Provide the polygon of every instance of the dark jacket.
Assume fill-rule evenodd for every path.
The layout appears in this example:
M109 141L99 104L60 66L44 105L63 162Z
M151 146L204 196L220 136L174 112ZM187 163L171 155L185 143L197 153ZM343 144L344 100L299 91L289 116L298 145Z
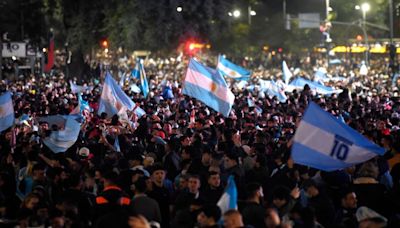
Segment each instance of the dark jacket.
M247 202L242 211L243 220L244 224L253 226L259 228L265 227L264 217L265 215L265 208L261 205L257 203L253 202Z
M103 192L99 194L100 195L96 197L96 217L104 216L105 215L122 209L127 210L129 210L129 208L131 201L127 194L124 193L119 187L115 186L109 186L105 188L104 188Z

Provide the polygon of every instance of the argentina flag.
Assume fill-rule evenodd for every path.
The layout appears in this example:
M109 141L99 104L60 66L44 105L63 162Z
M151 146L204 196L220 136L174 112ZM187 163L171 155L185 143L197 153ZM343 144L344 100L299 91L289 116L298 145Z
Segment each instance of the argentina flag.
M352 166L366 161L378 155L383 155L385 150L378 146L332 115L326 112L315 103L311 102L308 107L302 120L294 136L294 143L292 149L292 157L295 163L301 164L325 171L332 171Z
M11 94L10 92L7 92L0 96L0 132L1 132L7 129L13 125L15 120L14 112Z
M99 104L98 115L101 115L102 112L107 113L108 118L110 118L116 114L126 113L126 109L134 112L140 117L146 112L142 109L131 100L119 86L109 73L107 71Z
M231 209L237 209L237 199L238 195L236 185L234 180L234 176L229 176L227 185L223 194L217 203L218 206L221 210L222 214Z
M217 69L222 75L238 80L247 80L250 78L251 72L231 62L222 56L220 54L218 61Z
M43 143L48 147L55 153L59 153L64 152L73 145L76 141L79 135L80 129L80 123L76 120L76 116L72 115L68 115L64 116L56 115L58 116L52 116L41 119L48 123L51 126L55 124L60 126L60 130L51 132L50 136L43 139Z
M228 87L223 77L215 70L211 68L205 66L193 59L191 59L188 67L184 83L183 94L193 97L201 101L208 106L212 108L216 111L222 113L226 117L228 117L235 99L235 97Z

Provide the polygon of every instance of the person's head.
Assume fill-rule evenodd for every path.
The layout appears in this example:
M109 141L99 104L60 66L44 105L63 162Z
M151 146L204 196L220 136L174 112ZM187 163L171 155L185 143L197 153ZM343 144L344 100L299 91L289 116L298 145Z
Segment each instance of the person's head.
M182 147L189 146L191 143L191 138L187 136L182 136L180 139L180 140Z
M255 200L259 201L263 196L263 190L261 185L257 183L249 183L246 187L246 192L248 201L249 200Z
M32 210L35 209L38 204L40 200L40 198L37 194L33 193L29 193L24 199L22 203L22 207L25 208Z
M189 192L194 193L198 193L199 189L201 184L200 177L196 175L193 175L189 177L188 186Z
M151 228L150 224L149 223L146 218L141 215L130 215L128 221L128 226L131 228Z
M221 182L220 176L218 172L212 171L210 173L209 171L208 179L208 183L211 188L218 188L220 186Z
M197 217L197 222L199 223L200 227L204 227L211 226L215 225L219 220L221 216L221 211L219 207L215 205L208 205L199 210L201 211L200 212Z
M204 150L202 154L201 160L202 164L206 166L210 165L211 160L212 156L211 155L211 151L207 150Z
M134 183L135 189L135 194L138 194L146 192L147 188L147 184L146 182L147 178L145 177L141 177Z
M130 167L134 167L142 164L143 162L143 158L140 154L132 153L128 153L127 157L129 164Z
M230 152L232 153L227 153L224 157L224 167L227 169L231 168L237 165L238 165L238 156L234 153Z
M368 177L372 178L377 179L377 178L379 174L379 170L377 166L372 162L367 162L363 164L357 173L357 177Z
M226 211L223 216L224 227L227 228L236 228L243 227L244 225L243 221L242 216L238 210L234 210L233 209Z
M359 222L359 228L383 228L387 227L387 221L379 217L375 217L377 218L370 218L363 220Z
M344 208L349 209L353 209L357 208L357 198L356 194L353 190L349 189L344 191L343 192L341 196L341 206Z
M104 182L104 186L106 187L114 185L116 185L118 177L118 174L116 172L112 171L106 171L102 176Z
M45 165L38 163L34 165L32 171L33 176L32 174L32 176L33 180L38 181L44 181L46 177L45 173L45 169L46 169Z
M319 190L317 185L315 181L311 179L307 180L306 180L303 185L304 190L306 191L306 195L311 198L317 196L319 194Z
M266 227L278 227L281 223L280 218L278 213L275 209L269 208L266 210L266 214L264 220Z
M181 190L186 189L188 186L189 176L186 174L182 175L181 174L179 178L178 189Z
M152 180L156 185L161 186L162 186L165 178L166 173L164 169L161 165L155 165L152 170L152 174L151 176Z
M281 186L279 186L275 188L272 195L272 202L274 206L278 208L282 208L284 206L289 202L290 198L290 190L285 187Z

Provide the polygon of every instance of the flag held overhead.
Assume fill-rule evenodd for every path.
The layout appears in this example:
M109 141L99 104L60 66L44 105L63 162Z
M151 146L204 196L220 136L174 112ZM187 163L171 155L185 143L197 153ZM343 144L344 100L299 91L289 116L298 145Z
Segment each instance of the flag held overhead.
M183 94L193 97L201 101L208 106L212 108L216 111L221 113L225 116L228 117L235 99L235 95L231 92L224 79L217 71L211 68L205 66L193 59L191 59L188 67L185 79L184 84Z
M223 75L227 77L232 78L238 80L247 80L250 78L251 72L231 62L222 56L220 54L218 61L217 70Z
M294 143L292 149L292 157L295 163L301 164L325 171L332 171L352 166L369 160L377 155L383 155L385 150L373 143L337 118L321 109L317 104L311 102L308 107L294 137Z

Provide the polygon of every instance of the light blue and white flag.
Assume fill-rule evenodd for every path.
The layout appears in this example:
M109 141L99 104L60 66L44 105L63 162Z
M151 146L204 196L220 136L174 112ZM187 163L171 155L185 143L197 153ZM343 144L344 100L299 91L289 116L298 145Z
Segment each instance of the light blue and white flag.
M339 59L331 59L330 61L329 59L329 64L335 65L336 64L341 64L341 60Z
M70 112L70 115L75 114L83 115L81 114L85 111L90 112L92 111L91 107L90 107L88 102L84 100L83 99L80 93L79 92L77 96L78 98L78 104L75 108L75 109Z
M283 61L282 63L283 79L286 85L287 84L288 84L290 80L290 79L293 75L289 69L286 63L286 61Z
M317 68L319 69L315 72L314 77L314 81L319 82L323 85L325 84L323 83L329 81L329 79L326 74L327 74L326 69L321 67L322 68Z
M286 102L287 98L286 94L285 93L285 87L287 86L282 83L278 83L274 81L270 80L259 80L259 82L260 90L268 94L268 96L273 97L277 97L278 100L283 103Z
M238 195L236 185L234 180L234 176L230 175L232 176L229 176L227 185L223 194L217 203L217 204L221 210L222 214L231 209L237 209L237 199Z
M216 111L221 113L226 117L228 117L235 99L235 95L231 92L224 79L216 70L205 66L193 59L191 59L187 70L185 79L184 83L183 94L193 97L201 101L208 106L212 108Z
M135 93L140 93L141 91L141 89L135 84L131 84L130 86L130 90Z
M146 98L149 92L149 87L148 83L147 78L143 64L143 60L139 59L141 60L138 59L136 65L137 63L136 69L137 67L140 81L140 88L145 98ZM137 78L137 75L136 76Z
M72 93L82 93L86 91L90 91L93 90L93 86L83 86L77 85L71 81L70 82L70 88Z
M56 131L52 131L49 137L43 139L43 143L50 149L55 153L59 153L64 152L73 145L76 141L79 135L80 129L80 123L76 121L76 116L72 115L68 115L64 116L56 115L58 116L52 116L48 117L50 127L53 119L59 122L61 117L64 122L61 127L61 130Z
M238 80L247 80L250 78L251 74L251 72L231 62L225 58L221 55L219 55L217 67L217 70L223 75L227 77L232 78Z
M247 101L248 107L254 107L255 105L255 101L251 98L247 98Z
M312 90L319 94L328 95L337 93L341 93L343 91L340 89L336 89L322 85L316 82L311 81L303 78L297 78L291 82L290 85L291 86L294 88L301 89L303 89L306 84L308 84L311 90Z
M116 114L123 115L128 110L133 111L140 117L144 111L133 102L118 85L117 83L107 71L102 93L99 104L98 114L100 115L104 112L107 113L109 119Z
M269 96L274 97L275 95L279 101L279 102L283 103L287 101L287 97L285 93L285 88L280 85L276 82L275 81L271 81L269 88L266 91L266 92Z
M1 132L7 129L13 125L15 120L14 112L11 94L10 92L7 92L0 96L0 132Z
M294 143L292 149L292 157L295 163L300 164L327 171L331 171L346 168L369 160L377 155L383 155L385 150L372 142L334 116L326 112L315 103L311 102L308 107L301 122L294 136Z

